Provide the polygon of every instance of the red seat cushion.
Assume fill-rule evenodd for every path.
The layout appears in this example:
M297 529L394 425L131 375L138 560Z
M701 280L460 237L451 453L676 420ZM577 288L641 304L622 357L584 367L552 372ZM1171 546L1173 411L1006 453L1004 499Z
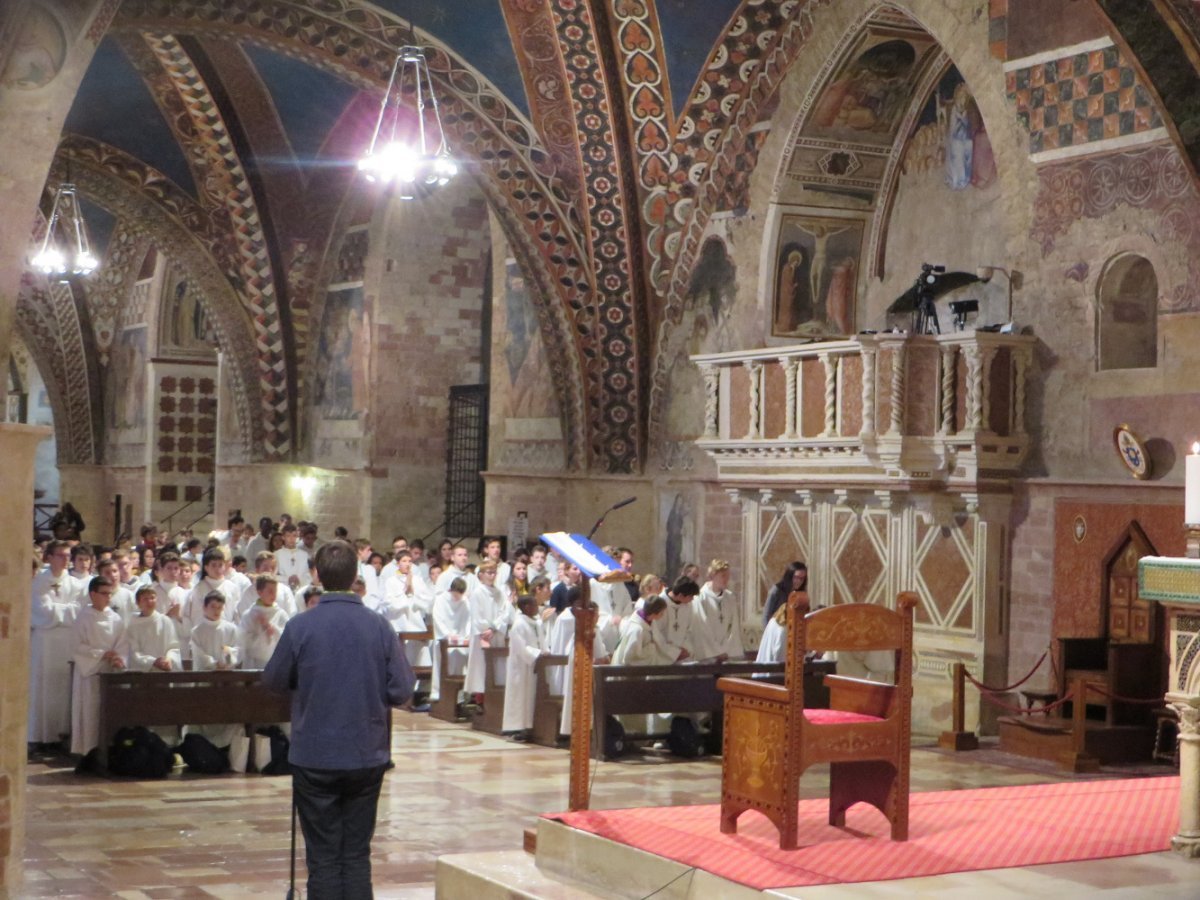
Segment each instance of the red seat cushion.
M881 722L886 720L881 718L865 714L841 710L821 709L806 709L803 712L805 719L812 724L825 725L848 724L870 722Z

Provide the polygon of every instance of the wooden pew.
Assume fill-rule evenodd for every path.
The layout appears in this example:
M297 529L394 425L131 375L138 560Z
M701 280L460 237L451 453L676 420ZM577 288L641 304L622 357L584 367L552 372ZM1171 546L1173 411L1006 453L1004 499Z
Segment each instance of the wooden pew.
M448 649L445 640L437 640L437 646L440 662L439 698L431 703L430 715L443 721L454 722L463 720L459 710L458 698L465 685L465 673L449 676Z
M535 695L534 725L532 732L532 742L543 746L557 747L563 704L563 694L552 693L549 678L555 668L565 667L569 659L568 655L554 655L542 653L534 663Z
M171 726L240 723L259 725L290 722L291 695L271 692L261 682L261 670L226 670L222 671L134 672L100 674L99 743L101 765L107 766L107 751L119 729L128 726Z
M398 637L400 641L402 651L406 651L405 644L409 641L419 642L434 641L432 626L428 626L424 631L416 632L398 632ZM413 673L417 680L430 685L434 666L429 666L412 666Z
M912 593L899 594L895 611L873 604L840 604L809 613L807 593L796 591L789 596L787 611L787 672L784 686L741 678L722 678L718 686L726 695L720 831L736 834L738 817L746 810L757 810L777 825L780 849L797 848L799 779L809 766L830 763L829 824L843 827L847 808L861 801L877 807L890 823L892 840L907 840L908 830L913 610L919 599ZM894 651L895 685L829 675L824 680L831 688L829 709L810 709L795 677L809 650Z
M708 713L714 716L714 730L720 732L723 696L717 685L717 679L726 676L766 676L762 683L781 682L785 671L784 663L726 662L726 663L638 666L596 665L593 686L594 731L593 756L601 759L609 716L666 713ZM829 693L822 683L822 676L835 670L834 662L806 662L804 683L807 700L813 708L828 704ZM649 740L666 738L667 733L626 733L626 740Z
M488 647L483 649L486 669L485 674L484 709L472 718L472 728L496 735L501 734L505 693L505 685L496 683L497 670L505 666L509 651L507 647Z

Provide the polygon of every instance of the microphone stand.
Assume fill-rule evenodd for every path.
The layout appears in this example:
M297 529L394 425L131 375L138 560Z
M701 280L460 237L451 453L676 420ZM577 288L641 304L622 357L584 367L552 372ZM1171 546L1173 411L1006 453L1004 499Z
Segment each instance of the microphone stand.
M632 497L621 501L607 509L596 522L587 535L589 542L596 532L603 524L608 514L613 511L624 506L628 505L634 501L637 497Z

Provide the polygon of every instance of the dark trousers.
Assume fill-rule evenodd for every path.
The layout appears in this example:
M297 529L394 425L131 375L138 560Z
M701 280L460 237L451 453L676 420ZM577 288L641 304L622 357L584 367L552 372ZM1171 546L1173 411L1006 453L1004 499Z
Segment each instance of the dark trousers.
M307 896L310 900L370 900L373 896L371 883L370 844L375 826L377 805L385 766L348 770L311 769L292 765L295 800L305 842L308 873Z

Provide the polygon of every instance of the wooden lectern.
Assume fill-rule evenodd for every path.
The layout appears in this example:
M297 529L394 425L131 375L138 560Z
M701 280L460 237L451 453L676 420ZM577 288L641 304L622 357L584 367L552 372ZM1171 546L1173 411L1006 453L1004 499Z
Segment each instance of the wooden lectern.
M573 678L570 688L572 695L570 755L569 811L587 810L589 805L589 779L593 714L592 705L594 672L593 644L598 614L589 596L589 579L594 578L602 582L630 581L632 577L620 565L584 536L562 532L542 534L541 539L567 561L578 567L585 577L581 580L579 600L571 609L575 618Z

